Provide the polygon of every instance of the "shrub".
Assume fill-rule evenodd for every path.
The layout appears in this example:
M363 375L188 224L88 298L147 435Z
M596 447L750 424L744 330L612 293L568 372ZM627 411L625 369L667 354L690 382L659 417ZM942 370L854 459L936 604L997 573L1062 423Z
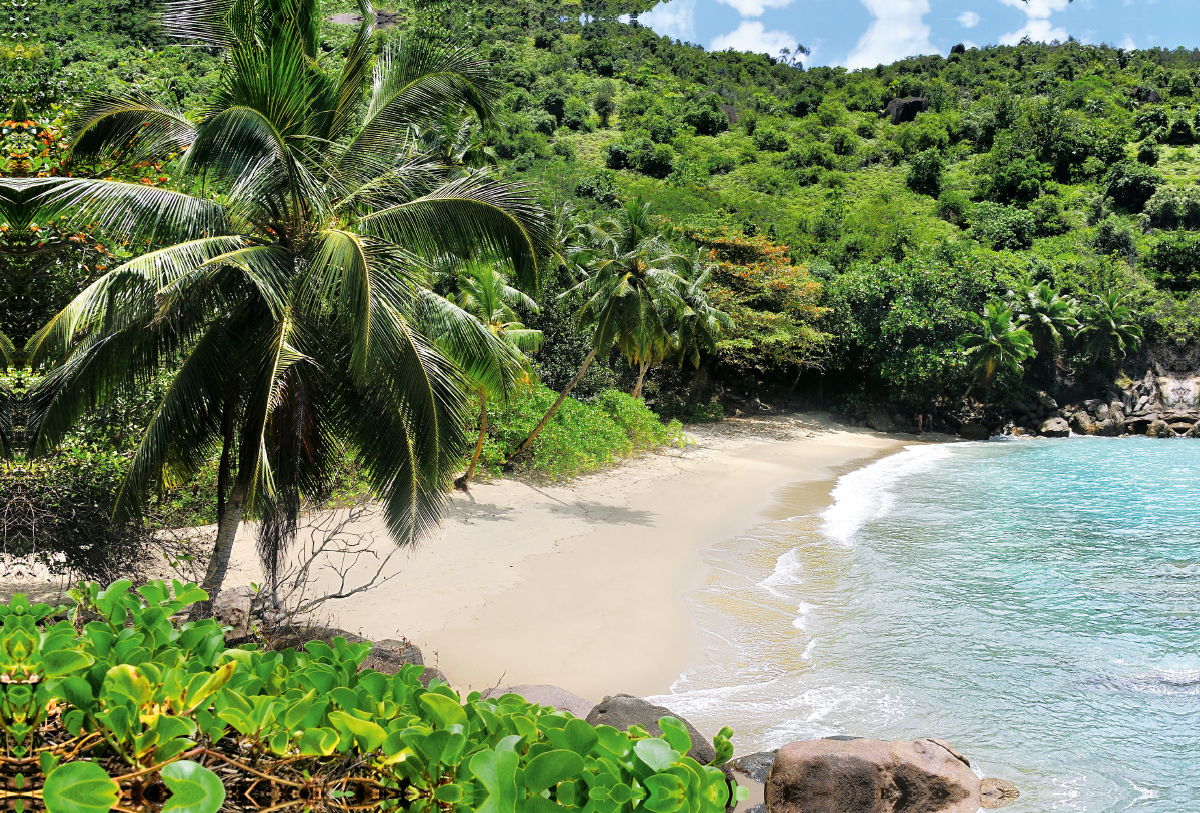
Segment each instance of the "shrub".
M1045 237L1061 235L1070 230L1071 224L1066 215L1061 201L1057 196L1045 195L1036 201L1029 210L1033 217L1036 225L1036 234L1040 237Z
M1105 255L1114 254L1130 259L1136 257L1136 237L1132 228L1124 219L1110 213L1108 216L1098 222L1093 240L1093 245L1098 252Z
M600 118L602 127L608 127L611 116L616 110L616 104L614 99L615 88L611 80L605 80L599 87L592 107Z
M572 130L576 131L591 132L595 129L590 117L591 111L589 105L582 99L576 96L567 97L562 124Z
M556 140L552 147L552 153L569 161L575 160L576 154L574 149L570 142L561 138Z
M1139 163L1149 166L1153 166L1157 164L1160 158L1161 151L1158 142L1152 139L1147 139L1138 144L1136 158Z
M837 155L846 156L854 155L858 149L859 143L858 137L852 132L846 128L838 127L831 130L829 134L829 145Z
M787 150L780 159L780 165L785 168L794 170L815 167L830 169L836 165L836 157L828 144L814 140L807 140Z
M728 129L729 121L726 115L720 107L720 97L714 94L709 94L689 104L685 109L682 117L685 124L694 129L697 134L709 136L716 135Z
M1167 128L1169 119L1166 109L1159 106L1142 108L1135 117L1134 123L1142 138L1150 137L1160 128Z
M970 205L969 199L961 192L949 190L943 190L939 196L936 209L936 213L939 218L956 226L965 226Z
M920 153L913 157L908 170L906 181L908 188L917 193L936 197L940 194L943 181L944 167L944 159L939 151L931 149Z
M714 402L692 404L688 412L688 421L692 423L703 423L720 422L724 420L724 409L720 403Z
M1168 133L1167 140L1176 143L1189 143L1193 141L1195 136L1191 119L1186 108L1178 111L1172 120Z
M1162 181L1162 177L1147 166L1126 161L1122 161L1111 166L1105 176L1102 195L1107 198L1111 197L1116 204L1133 211L1140 212Z
M1200 229L1200 187L1194 185L1184 188L1164 184L1149 199L1144 208L1151 225L1155 228L1170 230L1187 229Z
M0 721L6 733L6 757L21 760L24 779L9 796L41 796L47 813L101 813L120 803L168 799L167 809L216 813L229 798L263 808L304 788L304 807L340 807L348 797L411 811L473 811L504 802L533 810L536 802L615 812L636 801L680 813L722 813L732 794L720 766L732 756L729 728L713 739L718 759L706 767L685 755L692 745L684 725L671 717L660 719L661 737L589 724L567 713L529 703L515 693L485 700L475 691L463 699L440 680L421 685L422 666L407 665L393 676L362 668L372 644L311 641L301 650L259 651L252 645L227 649L219 623L210 619L180 625L171 619L207 594L190 584L151 582L134 591L128 579L106 587L84 583L70 592L77 605L63 621L55 608L16 596L1 607L0 668L7 686Z
M1176 291L1186 291L1200 286L1200 235L1183 231L1164 233L1152 242L1143 259L1143 266L1148 276L1158 285Z
M972 206L970 236L987 246L997 250L1019 250L1031 247L1036 230L1036 224L1033 216L1030 212L1010 206L988 202L982 202Z
M759 151L774 152L785 152L789 146L789 140L786 133L775 127L769 126L756 128L752 137L754 145Z
M589 198L604 206L614 206L618 201L615 182L615 173L608 169L597 169L593 173L579 181L575 186L574 194L580 197Z
M723 153L709 156L706 160L705 166L708 172L713 175L718 175L727 174L735 169L736 165L736 160L733 156Z

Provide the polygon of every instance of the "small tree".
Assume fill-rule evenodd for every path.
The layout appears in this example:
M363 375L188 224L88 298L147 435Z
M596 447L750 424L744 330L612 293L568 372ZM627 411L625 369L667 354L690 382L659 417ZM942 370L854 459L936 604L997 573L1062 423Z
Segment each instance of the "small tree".
M997 302L987 303L984 313L970 315L976 331L960 336L958 342L973 359L977 380L984 386L986 403L995 374L1002 370L1009 370L1019 374L1023 360L1034 356L1033 341L1029 331L1017 324L1012 310Z
M600 118L601 127L608 128L612 114L616 111L615 90L613 83L609 80L605 80L599 87L592 107Z
M1132 310L1125 304L1125 297L1117 291L1109 291L1093 296L1093 302L1083 309L1082 326L1076 335L1083 341L1083 351L1095 362L1104 358L1123 357L1128 353L1136 351L1143 337L1142 327L1136 323Z

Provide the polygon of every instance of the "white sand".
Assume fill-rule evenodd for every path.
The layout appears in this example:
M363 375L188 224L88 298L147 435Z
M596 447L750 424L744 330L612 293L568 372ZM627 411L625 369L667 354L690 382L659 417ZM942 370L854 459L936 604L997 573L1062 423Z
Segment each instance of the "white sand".
M456 494L439 533L413 551L397 553L387 567L396 577L371 591L326 604L322 612L337 626L373 639L406 637L421 647L427 664L438 666L458 689L484 689L493 685L554 684L592 700L622 692L643 696L664 693L682 672L706 658L683 596L704 583L708 572L698 552L735 535L764 518L775 492L807 480L814 510L826 501L835 475L904 444L900 438L829 426L828 416L815 414L771 419L737 420L691 430L694 446L639 458L606 471L549 487L511 479L474 485L469 495ZM261 580L249 528L242 529L226 587ZM355 529L374 534L376 550L391 550L383 524L376 519ZM794 507L796 488L787 490Z

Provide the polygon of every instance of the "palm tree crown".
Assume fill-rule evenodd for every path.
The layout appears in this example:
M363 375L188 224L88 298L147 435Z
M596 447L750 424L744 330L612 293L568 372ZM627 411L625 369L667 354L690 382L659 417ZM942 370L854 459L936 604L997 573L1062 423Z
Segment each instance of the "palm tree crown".
M1064 339L1076 330L1079 323L1075 316L1077 305L1074 299L1064 296L1047 281L1042 281L1028 290L1022 300L1017 302L1020 322L1030 332L1036 357L1048 348L1056 354L1062 346Z
M485 63L469 50L444 51L411 40L376 55L371 7L362 2L363 22L339 72L326 71L317 50L321 11L316 0L185 0L170 5L165 25L174 34L228 49L228 65L211 108L197 125L149 97L132 94L99 98L81 113L74 150L124 166L179 155L179 175L195 181L195 192L173 191L114 180L66 179L39 197L43 209L103 223L151 251L105 274L33 337L28 348L34 363L57 363L30 399L30 452L51 449L87 408L163 369L178 369L131 462L116 509L133 513L157 489L191 475L212 455L220 455L217 543L204 586L219 589L236 527L245 511L260 517L259 547L269 571L278 564L304 500L322 496L340 450L351 449L383 504L387 524L399 544L412 542L437 519L464 441L462 375L432 340L448 334L477 363L468 375L502 389L509 366L487 362L494 339L477 321L429 291L427 257L489 255L507 259L523 282L536 280L545 232L541 210L525 189L500 182L486 171L463 171L450 178L439 156L424 154L413 132L438 120L445 108L467 109L487 121L497 89Z
M1083 351L1095 360L1109 355L1123 358L1127 353L1136 351L1143 337L1143 330L1137 323L1130 307L1125 304L1127 298L1114 290L1094 295L1091 303L1083 309L1082 325L1077 334L1083 341Z
M1034 354L1033 341L1028 331L1017 323L1011 310L997 302L989 302L983 314L970 314L971 321L975 326L975 332L964 334L959 339L959 343L974 360L974 365L979 381L988 389L997 372L1005 369L1018 372L1023 361Z

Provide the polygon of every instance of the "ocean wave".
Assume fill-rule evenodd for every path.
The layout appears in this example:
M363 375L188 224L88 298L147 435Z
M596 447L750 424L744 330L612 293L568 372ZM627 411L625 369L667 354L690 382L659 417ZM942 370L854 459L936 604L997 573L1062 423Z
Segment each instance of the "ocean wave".
M866 522L889 513L894 502L893 488L905 478L930 468L935 462L954 456L955 452L948 444L908 447L903 451L840 477L832 492L833 504L821 515L824 521L821 530L825 536L847 547L853 547L853 536Z

